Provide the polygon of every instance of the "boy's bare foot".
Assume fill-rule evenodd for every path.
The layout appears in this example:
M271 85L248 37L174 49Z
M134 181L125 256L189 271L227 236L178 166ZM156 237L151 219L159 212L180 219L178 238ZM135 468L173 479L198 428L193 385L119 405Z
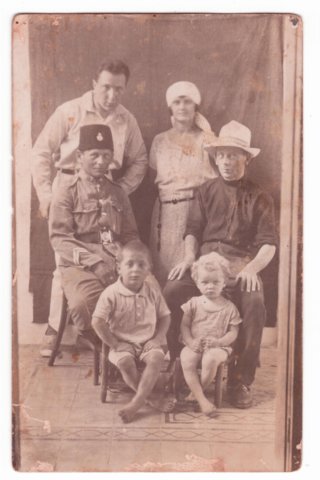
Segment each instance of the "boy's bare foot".
M121 418L124 423L130 423L133 419L138 409L138 408L130 403L129 403L120 410L119 409L118 414Z
M171 412L174 408L176 404L176 399L172 396L166 396L159 399L157 398L150 398L147 400L147 404L148 404L152 407L162 412L167 413Z

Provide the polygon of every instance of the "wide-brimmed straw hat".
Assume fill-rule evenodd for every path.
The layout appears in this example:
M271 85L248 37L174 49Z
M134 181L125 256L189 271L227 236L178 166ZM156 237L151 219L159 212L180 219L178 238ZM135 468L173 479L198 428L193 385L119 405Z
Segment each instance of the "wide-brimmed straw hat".
M205 144L204 149L210 153L215 153L216 148L221 147L236 147L242 149L250 154L252 158L257 156L260 152L259 148L250 147L251 139L251 132L249 128L236 121L232 120L227 124L222 127L220 131L219 136L214 139L210 144Z

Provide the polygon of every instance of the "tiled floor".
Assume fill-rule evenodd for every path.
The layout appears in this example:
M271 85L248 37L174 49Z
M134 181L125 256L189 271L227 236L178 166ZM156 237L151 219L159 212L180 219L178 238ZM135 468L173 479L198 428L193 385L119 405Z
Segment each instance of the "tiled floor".
M233 471L273 471L275 467L274 438L275 414L274 408L276 357L274 347L263 347L261 354L261 366L258 370L254 390L254 406L248 410L233 409L224 397L219 417L210 419L179 402L174 412L169 414L158 413L146 406L131 424L123 424L117 413L120 405L130 398L129 392L107 397L112 401L102 405L99 398L100 388L92 385L92 352L83 350L78 358L68 349L53 367L48 367L45 360L38 356L38 346L20 346L19 354L20 396L20 428L21 470L86 471Z

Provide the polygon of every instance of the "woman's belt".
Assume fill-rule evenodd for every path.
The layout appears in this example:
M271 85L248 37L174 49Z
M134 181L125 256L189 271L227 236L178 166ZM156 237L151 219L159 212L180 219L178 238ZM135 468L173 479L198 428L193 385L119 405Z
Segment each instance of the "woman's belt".
M171 200L161 200L159 196L159 200L160 204L176 204L182 202L194 200L195 197L177 198L175 198Z
M160 251L161 247L161 231L162 223L161 225L162 213L162 205L165 204L172 204L174 205L178 203L183 202L194 200L195 196L191 197L181 198L175 198L171 200L161 200L159 196L159 212L157 228L158 233L157 238L158 236L157 245L157 250Z

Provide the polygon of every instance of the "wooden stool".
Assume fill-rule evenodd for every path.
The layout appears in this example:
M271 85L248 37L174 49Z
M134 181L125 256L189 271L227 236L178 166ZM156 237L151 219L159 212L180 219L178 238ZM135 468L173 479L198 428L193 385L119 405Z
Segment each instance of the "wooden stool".
M101 387L100 398L102 403L106 403L107 399L107 395L108 391L112 391L112 382L115 377L120 376L122 380L122 378L120 373L116 366L115 366L108 360L109 348L106 344L102 343L101 368ZM173 377L173 371L169 373L168 368L166 368L160 372L163 375L167 375L168 379L165 380L164 388L167 393L173 391L172 385ZM139 362L138 367L139 371L143 371L144 366L143 362Z
M214 401L216 408L220 408L222 403L223 383L223 369L227 362L222 362L218 367L214 383L215 386L214 391ZM173 392L176 398L181 386L183 377L183 373L180 358L176 358L175 361L173 379Z
M48 361L48 366L53 366L56 358L58 354L64 332L67 325L71 319L70 310L69 312L67 300L65 294L63 294L62 306L59 326L57 334L55 343L50 357ZM100 356L99 346L98 348L95 344L93 353L94 355L94 366L93 371L94 369L93 384L95 385L99 385Z

